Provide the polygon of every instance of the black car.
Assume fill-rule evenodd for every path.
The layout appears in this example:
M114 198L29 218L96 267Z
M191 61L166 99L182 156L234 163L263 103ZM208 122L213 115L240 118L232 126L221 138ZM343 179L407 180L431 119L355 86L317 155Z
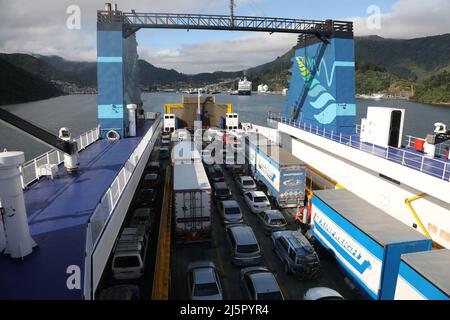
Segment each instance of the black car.
M137 199L137 206L140 207L152 207L154 206L156 201L157 195L154 189L142 189L141 191L140 189Z
M214 166L207 167L207 173L209 177L210 181L215 182L224 182L225 180L222 169L219 165L212 165Z
M231 192L225 182L218 182L213 184L214 193L215 199L224 200L230 199L231 197Z
M160 176L158 172L149 172L151 173L146 173L143 180L143 187L148 188L156 188L160 183Z

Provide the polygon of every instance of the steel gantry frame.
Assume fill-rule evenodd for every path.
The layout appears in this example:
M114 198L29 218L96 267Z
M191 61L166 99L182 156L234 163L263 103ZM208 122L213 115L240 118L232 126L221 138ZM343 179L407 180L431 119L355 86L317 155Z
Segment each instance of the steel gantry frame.
M209 30L250 31L276 33L290 33L316 36L320 38L329 37L335 34L349 34L353 35L353 23L347 21L325 20L311 20L284 18L262 17L240 16L212 15L190 14L162 13L144 13L113 11L98 11L98 23L122 23L123 27L124 37L128 37L137 31L142 28Z

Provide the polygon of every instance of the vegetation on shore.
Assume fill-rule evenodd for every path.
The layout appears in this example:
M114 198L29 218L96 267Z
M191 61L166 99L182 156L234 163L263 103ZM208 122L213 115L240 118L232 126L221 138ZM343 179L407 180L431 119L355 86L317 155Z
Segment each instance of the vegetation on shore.
M356 56L356 94L366 94L383 93L395 98L402 98L424 103L450 104L450 34L407 40L386 39L376 36L355 38ZM60 90L54 86L54 82L74 83L82 87L95 87L97 80L96 62L77 62L67 61L60 57L33 56L24 54L0 54L0 70L2 85L0 93L0 103L13 103L43 99L61 94ZM151 90L160 87L199 87L214 83L228 83L232 85L236 79L243 76L244 72L219 72L188 75L176 71L156 67L144 60L139 60L141 88ZM246 70L246 75L253 83L253 91L260 84L267 84L272 91L279 91L289 86L289 70L292 66L291 58L294 54L295 46L283 55L268 63Z

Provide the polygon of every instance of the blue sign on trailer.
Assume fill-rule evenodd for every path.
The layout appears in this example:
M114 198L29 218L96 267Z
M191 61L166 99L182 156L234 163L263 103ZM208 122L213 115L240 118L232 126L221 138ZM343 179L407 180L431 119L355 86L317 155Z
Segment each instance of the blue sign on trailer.
M425 252L408 254L402 255L400 265L395 294L395 300L450 300L450 274L449 270L450 262L450 250L433 250Z
M360 288L371 298L391 301L394 297L400 263L400 255L407 253L419 252L431 250L432 244L431 240L353 194L347 190L324 190L315 192L312 201L312 219L311 224L314 235L324 247L332 253L343 268Z

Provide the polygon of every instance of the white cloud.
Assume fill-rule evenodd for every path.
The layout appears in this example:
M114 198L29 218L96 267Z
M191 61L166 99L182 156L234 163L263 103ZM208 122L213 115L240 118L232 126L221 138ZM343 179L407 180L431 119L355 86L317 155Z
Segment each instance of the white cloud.
M0 0L0 52L22 52L49 55L59 55L71 60L95 60L96 52L96 10L103 8L105 0L37 0L33 1L19 0ZM297 36L282 34L272 34L253 33L238 36L232 40L220 41L212 41L182 46L175 50L140 47L140 55L156 66L175 69L187 73L207 72L219 70L230 71L241 70L268 62L285 52L295 44ZM409 38L446 33L450 32L450 20L447 16L450 11L450 0L399 0L394 3L391 13L381 14L381 30L369 30L366 24L367 17L356 17L348 18L355 22L355 34L360 35L378 34L384 37L399 38ZM134 10L140 12L177 12L222 13L227 12L227 0L124 0L118 1L119 9ZM66 28L67 15L66 10L69 5L79 5L81 9L81 30L70 30ZM241 6L269 0L241 0L237 2Z
M202 72L225 71L239 71L268 62L283 54L295 45L297 36L288 34L274 34L270 35L261 33L246 35L227 41L213 41L192 45L187 45L175 50L156 50L149 48L139 48L139 56L158 66L170 69L174 69L189 74Z
M371 35L377 35L388 38L392 38L407 39L449 33L450 31L450 21L449 17L450 9L450 1L446 0L399 0L393 4L391 13L381 14L381 29L370 29L367 25L367 17L351 17L347 19L355 22L355 34L360 36Z

